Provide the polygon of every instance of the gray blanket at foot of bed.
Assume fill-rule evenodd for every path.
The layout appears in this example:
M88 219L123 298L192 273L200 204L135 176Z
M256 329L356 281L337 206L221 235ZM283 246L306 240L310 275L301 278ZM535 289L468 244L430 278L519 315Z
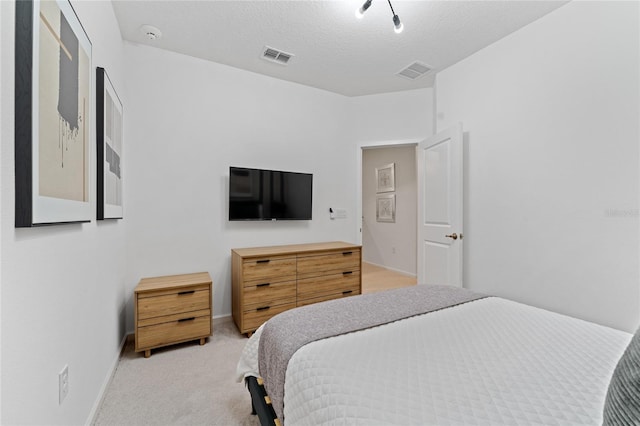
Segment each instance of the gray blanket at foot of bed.
M416 285L417 286L345 298L306 306L286 311L272 318L264 325L258 349L259 371L265 382L265 387L269 395L278 418L284 423L283 407L284 399L284 380L289 360L298 349L311 342L325 338L369 328L472 301L486 296L456 287L444 286Z

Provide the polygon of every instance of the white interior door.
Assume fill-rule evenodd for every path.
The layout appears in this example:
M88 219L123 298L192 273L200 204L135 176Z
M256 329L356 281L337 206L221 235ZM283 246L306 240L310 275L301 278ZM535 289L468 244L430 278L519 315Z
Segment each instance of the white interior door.
M418 284L462 286L463 226L463 168L462 125L458 124L419 143L417 150L418 166Z

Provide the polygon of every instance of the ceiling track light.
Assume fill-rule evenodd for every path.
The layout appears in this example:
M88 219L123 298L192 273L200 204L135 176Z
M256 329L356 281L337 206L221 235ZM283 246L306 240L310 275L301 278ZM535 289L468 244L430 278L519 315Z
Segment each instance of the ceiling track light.
M393 15L393 18L392 18L394 26L394 31L399 34L403 31L403 25L399 17L395 12L391 3L390 0L387 0ZM358 19L362 19L367 9L371 6L372 0L366 0L361 7L356 10L355 15Z
M366 0L364 4L359 8L356 10L355 14L357 19L362 19L364 15L364 12L371 6L372 0Z

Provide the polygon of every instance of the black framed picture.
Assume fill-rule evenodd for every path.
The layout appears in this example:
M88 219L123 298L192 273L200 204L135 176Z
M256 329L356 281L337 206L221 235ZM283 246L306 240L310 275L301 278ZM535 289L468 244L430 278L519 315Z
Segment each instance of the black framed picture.
M97 220L123 218L122 187L122 171L121 167L123 147L123 106L104 68L96 67L96 112L97 134Z
M92 45L69 1L16 1L15 104L15 227L24 227L63 223L86 222L91 220L90 194L90 167L91 65Z

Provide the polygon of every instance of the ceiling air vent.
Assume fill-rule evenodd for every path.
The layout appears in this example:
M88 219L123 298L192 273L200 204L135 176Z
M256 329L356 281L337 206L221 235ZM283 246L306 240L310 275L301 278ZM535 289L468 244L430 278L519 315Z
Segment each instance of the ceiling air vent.
M261 57L266 60L280 64L286 65L289 61L294 55L289 53L284 52L267 46L265 46Z
M410 65L396 74L409 79L414 80L424 75L433 69L427 65L419 62L415 62Z

